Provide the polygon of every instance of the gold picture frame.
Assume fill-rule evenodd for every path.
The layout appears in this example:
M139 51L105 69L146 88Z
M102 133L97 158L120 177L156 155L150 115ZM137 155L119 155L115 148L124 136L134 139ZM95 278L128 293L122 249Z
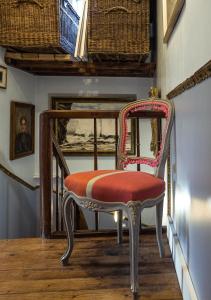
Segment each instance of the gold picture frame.
M0 88L5 89L6 89L7 85L7 68L3 66L0 65Z
M30 155L34 153L34 142L35 120L35 106L32 104L13 101L12 100L10 110L11 108L10 119L10 160L16 159Z
M185 3L185 0L163 0L163 22L164 40L163 38L164 43L168 43L168 42L176 24L179 16Z

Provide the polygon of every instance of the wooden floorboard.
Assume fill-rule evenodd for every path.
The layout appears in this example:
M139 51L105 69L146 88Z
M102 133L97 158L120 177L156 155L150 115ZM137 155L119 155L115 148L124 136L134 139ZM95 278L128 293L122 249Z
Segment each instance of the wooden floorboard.
M74 248L69 266L63 267L60 263L60 258L64 251L66 246L66 240L60 240L23 239L4 241L0 241L0 300L51 300L67 300L71 299L78 300L126 300L133 299L130 292L129 275L129 260L128 237L125 237L123 245L117 246L115 237L96 237L91 239L87 237L85 238L76 238ZM166 254L165 259L160 259L156 242L155 235L141 235L139 272L140 274L140 296L136 299L147 300L182 300L182 298L166 238L164 241Z

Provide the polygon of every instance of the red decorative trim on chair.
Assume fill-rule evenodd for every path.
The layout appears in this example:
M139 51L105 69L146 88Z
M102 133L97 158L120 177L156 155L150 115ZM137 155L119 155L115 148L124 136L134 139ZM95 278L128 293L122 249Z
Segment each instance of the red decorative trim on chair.
M141 100L134 102L133 106L130 104L127 106L121 111L120 118L121 137L120 142L119 148L121 164L124 169L128 164L144 164L148 165L152 167L156 167L159 165L162 151L167 130L170 120L170 107L167 103L160 100L152 99L154 100L139 101ZM128 131L127 124L127 118L129 113L139 112L137 111L160 111L164 113L167 122L163 134L162 142L160 146L160 148L155 158L139 157L128 157L126 151L126 143Z

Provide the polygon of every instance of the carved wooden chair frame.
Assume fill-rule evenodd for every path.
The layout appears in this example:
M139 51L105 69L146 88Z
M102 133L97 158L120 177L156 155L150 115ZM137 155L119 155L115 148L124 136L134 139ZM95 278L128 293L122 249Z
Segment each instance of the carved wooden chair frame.
M121 110L119 115L120 129L120 133L118 149L118 169L123 170L125 166L132 163L145 164L155 167L155 176L164 179L165 164L167 157L169 146L170 134L172 126L174 114L174 108L172 102L170 101L154 99L147 99L145 100L139 100L128 104ZM156 206L156 233L160 256L164 257L164 249L162 241L162 227L163 205L164 193L155 198L147 199L144 201L130 201L126 203L122 202L108 202L100 201L87 197L80 197L70 191L66 191L63 200L63 211L65 224L67 235L68 247L61 259L63 265L67 265L68 261L73 249L74 226L73 221L73 201L75 201L79 206L95 212L105 212L118 211L119 214L117 230L118 236L118 243L122 243L122 216L123 212L127 215L128 219L130 246L130 280L132 293L137 294L139 290L138 270L139 250L139 242L141 211L145 208ZM162 112L166 118L166 122L161 143L160 149L154 159L143 157L133 157L127 156L125 142L126 142L127 126L126 118L130 114L140 112L138 111L151 111Z

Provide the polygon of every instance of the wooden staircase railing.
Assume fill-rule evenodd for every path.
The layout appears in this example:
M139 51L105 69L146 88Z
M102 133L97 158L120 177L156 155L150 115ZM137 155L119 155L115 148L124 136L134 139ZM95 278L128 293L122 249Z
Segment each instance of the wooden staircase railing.
M98 167L97 138L97 119L116 119L115 123L117 127L118 111L60 111L51 110L43 112L40 116L40 183L41 205L41 228L42 236L46 238L50 238L63 231L63 225L61 213L61 200L63 192L63 180L69 173L68 167L53 133L53 121L60 118L65 119L94 119L94 145L93 162L95 171ZM56 201L53 200L53 155L55 156L56 166L56 197ZM115 165L117 165L117 145L118 133L116 128L116 138ZM95 215L96 224L95 229L98 230L98 215ZM61 181L59 185L58 177L60 176Z
M40 186L38 185L35 186L29 183L20 177L15 174L7 168L1 163L0 164L0 171L1 171L6 175L22 185L23 186L32 191L34 191L38 189L39 189Z

